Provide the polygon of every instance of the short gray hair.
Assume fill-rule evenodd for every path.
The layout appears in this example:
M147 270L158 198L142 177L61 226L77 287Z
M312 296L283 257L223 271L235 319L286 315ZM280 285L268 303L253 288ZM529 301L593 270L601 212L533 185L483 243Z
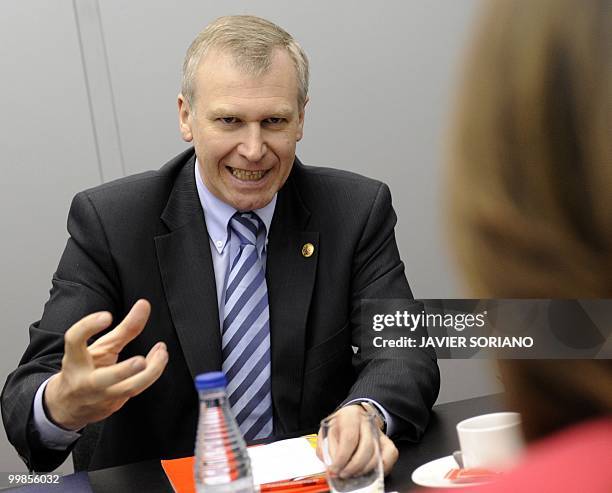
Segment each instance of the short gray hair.
M291 58L295 66L298 83L298 108L302 110L307 98L309 79L309 65L307 57L300 45L294 40L292 36L276 24L258 17L247 15L222 16L209 24L194 40L187 51L183 65L182 87L181 89L183 96L192 109L195 98L195 76L201 60L212 47L227 51L235 57L235 63L248 73L257 76L264 74L270 67L272 51L276 48L285 49Z

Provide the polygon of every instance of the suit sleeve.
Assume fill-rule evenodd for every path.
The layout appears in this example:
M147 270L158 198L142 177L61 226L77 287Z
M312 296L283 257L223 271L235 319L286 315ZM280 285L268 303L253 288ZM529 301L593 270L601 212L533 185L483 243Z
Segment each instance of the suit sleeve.
M117 311L118 280L102 224L90 199L84 192L74 197L68 219L68 231L70 235L57 270L52 279L52 288L41 319L30 326L29 331L30 342L16 370L8 376L1 396L2 416L8 438L31 471L50 471L58 467L71 452L72 446L63 451L52 450L44 447L32 422L34 398L37 390L46 379L60 370L64 349L64 332L83 316L96 311L107 310L115 315Z
M420 439L428 423L431 408L438 395L440 379L435 353L417 350L413 350L407 358L397 359L374 358L366 359L359 350L353 357L353 366L358 376L343 404L358 398L368 398L377 402L394 417L395 436L416 441ZM404 265L400 259L394 232L397 217L392 207L390 191L385 184L381 184L371 206L370 212L354 255L351 308L352 342L357 348L361 345L362 332L368 328L361 326L360 304L362 299L373 299L412 298L412 294L405 276Z

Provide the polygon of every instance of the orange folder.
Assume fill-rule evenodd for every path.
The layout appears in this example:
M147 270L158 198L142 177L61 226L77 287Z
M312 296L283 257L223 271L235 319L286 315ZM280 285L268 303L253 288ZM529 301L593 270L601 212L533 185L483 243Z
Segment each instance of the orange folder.
M195 493L194 470L195 459L193 456L184 458L168 460L161 460L161 464L175 492L180 493Z
M161 464L175 492L180 493L195 493L194 470L195 457L187 457L185 458L166 460L161 460ZM261 493L322 493L330 490L324 475L323 475L296 480L290 480L282 481L261 485L260 489Z

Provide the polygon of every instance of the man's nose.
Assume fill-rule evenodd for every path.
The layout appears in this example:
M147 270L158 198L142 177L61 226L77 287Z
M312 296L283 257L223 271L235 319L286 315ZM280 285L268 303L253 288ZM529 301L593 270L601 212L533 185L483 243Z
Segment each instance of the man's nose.
M242 141L238 147L238 152L246 159L251 162L257 162L261 160L267 151L267 146L263 138L261 128L257 123L246 127L246 132Z

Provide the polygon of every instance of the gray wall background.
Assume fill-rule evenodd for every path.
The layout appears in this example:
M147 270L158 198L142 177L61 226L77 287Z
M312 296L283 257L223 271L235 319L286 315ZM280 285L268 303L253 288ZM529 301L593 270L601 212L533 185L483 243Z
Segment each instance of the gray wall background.
M284 27L300 41L311 59L311 88L304 136L297 153L308 164L334 166L381 179L390 185L398 218L396 233L409 280L416 298L446 298L470 296L455 277L441 211L444 138L462 54L477 10L477 0L411 0L314 2L166 0L3 0L0 18L0 110L0 147L3 156L0 204L3 233L0 287L4 323L0 359L1 381L17 364L28 342L27 326L40 317L51 279L67 237L65 226L70 199L77 191L132 173L158 167L185 147L178 133L176 104L182 59L189 43L202 27L221 14L250 13L266 17ZM487 361L441 361L442 385L439 403L492 393L501 387ZM24 467L1 430L0 435L0 471L24 471ZM69 460L59 470L72 471Z

